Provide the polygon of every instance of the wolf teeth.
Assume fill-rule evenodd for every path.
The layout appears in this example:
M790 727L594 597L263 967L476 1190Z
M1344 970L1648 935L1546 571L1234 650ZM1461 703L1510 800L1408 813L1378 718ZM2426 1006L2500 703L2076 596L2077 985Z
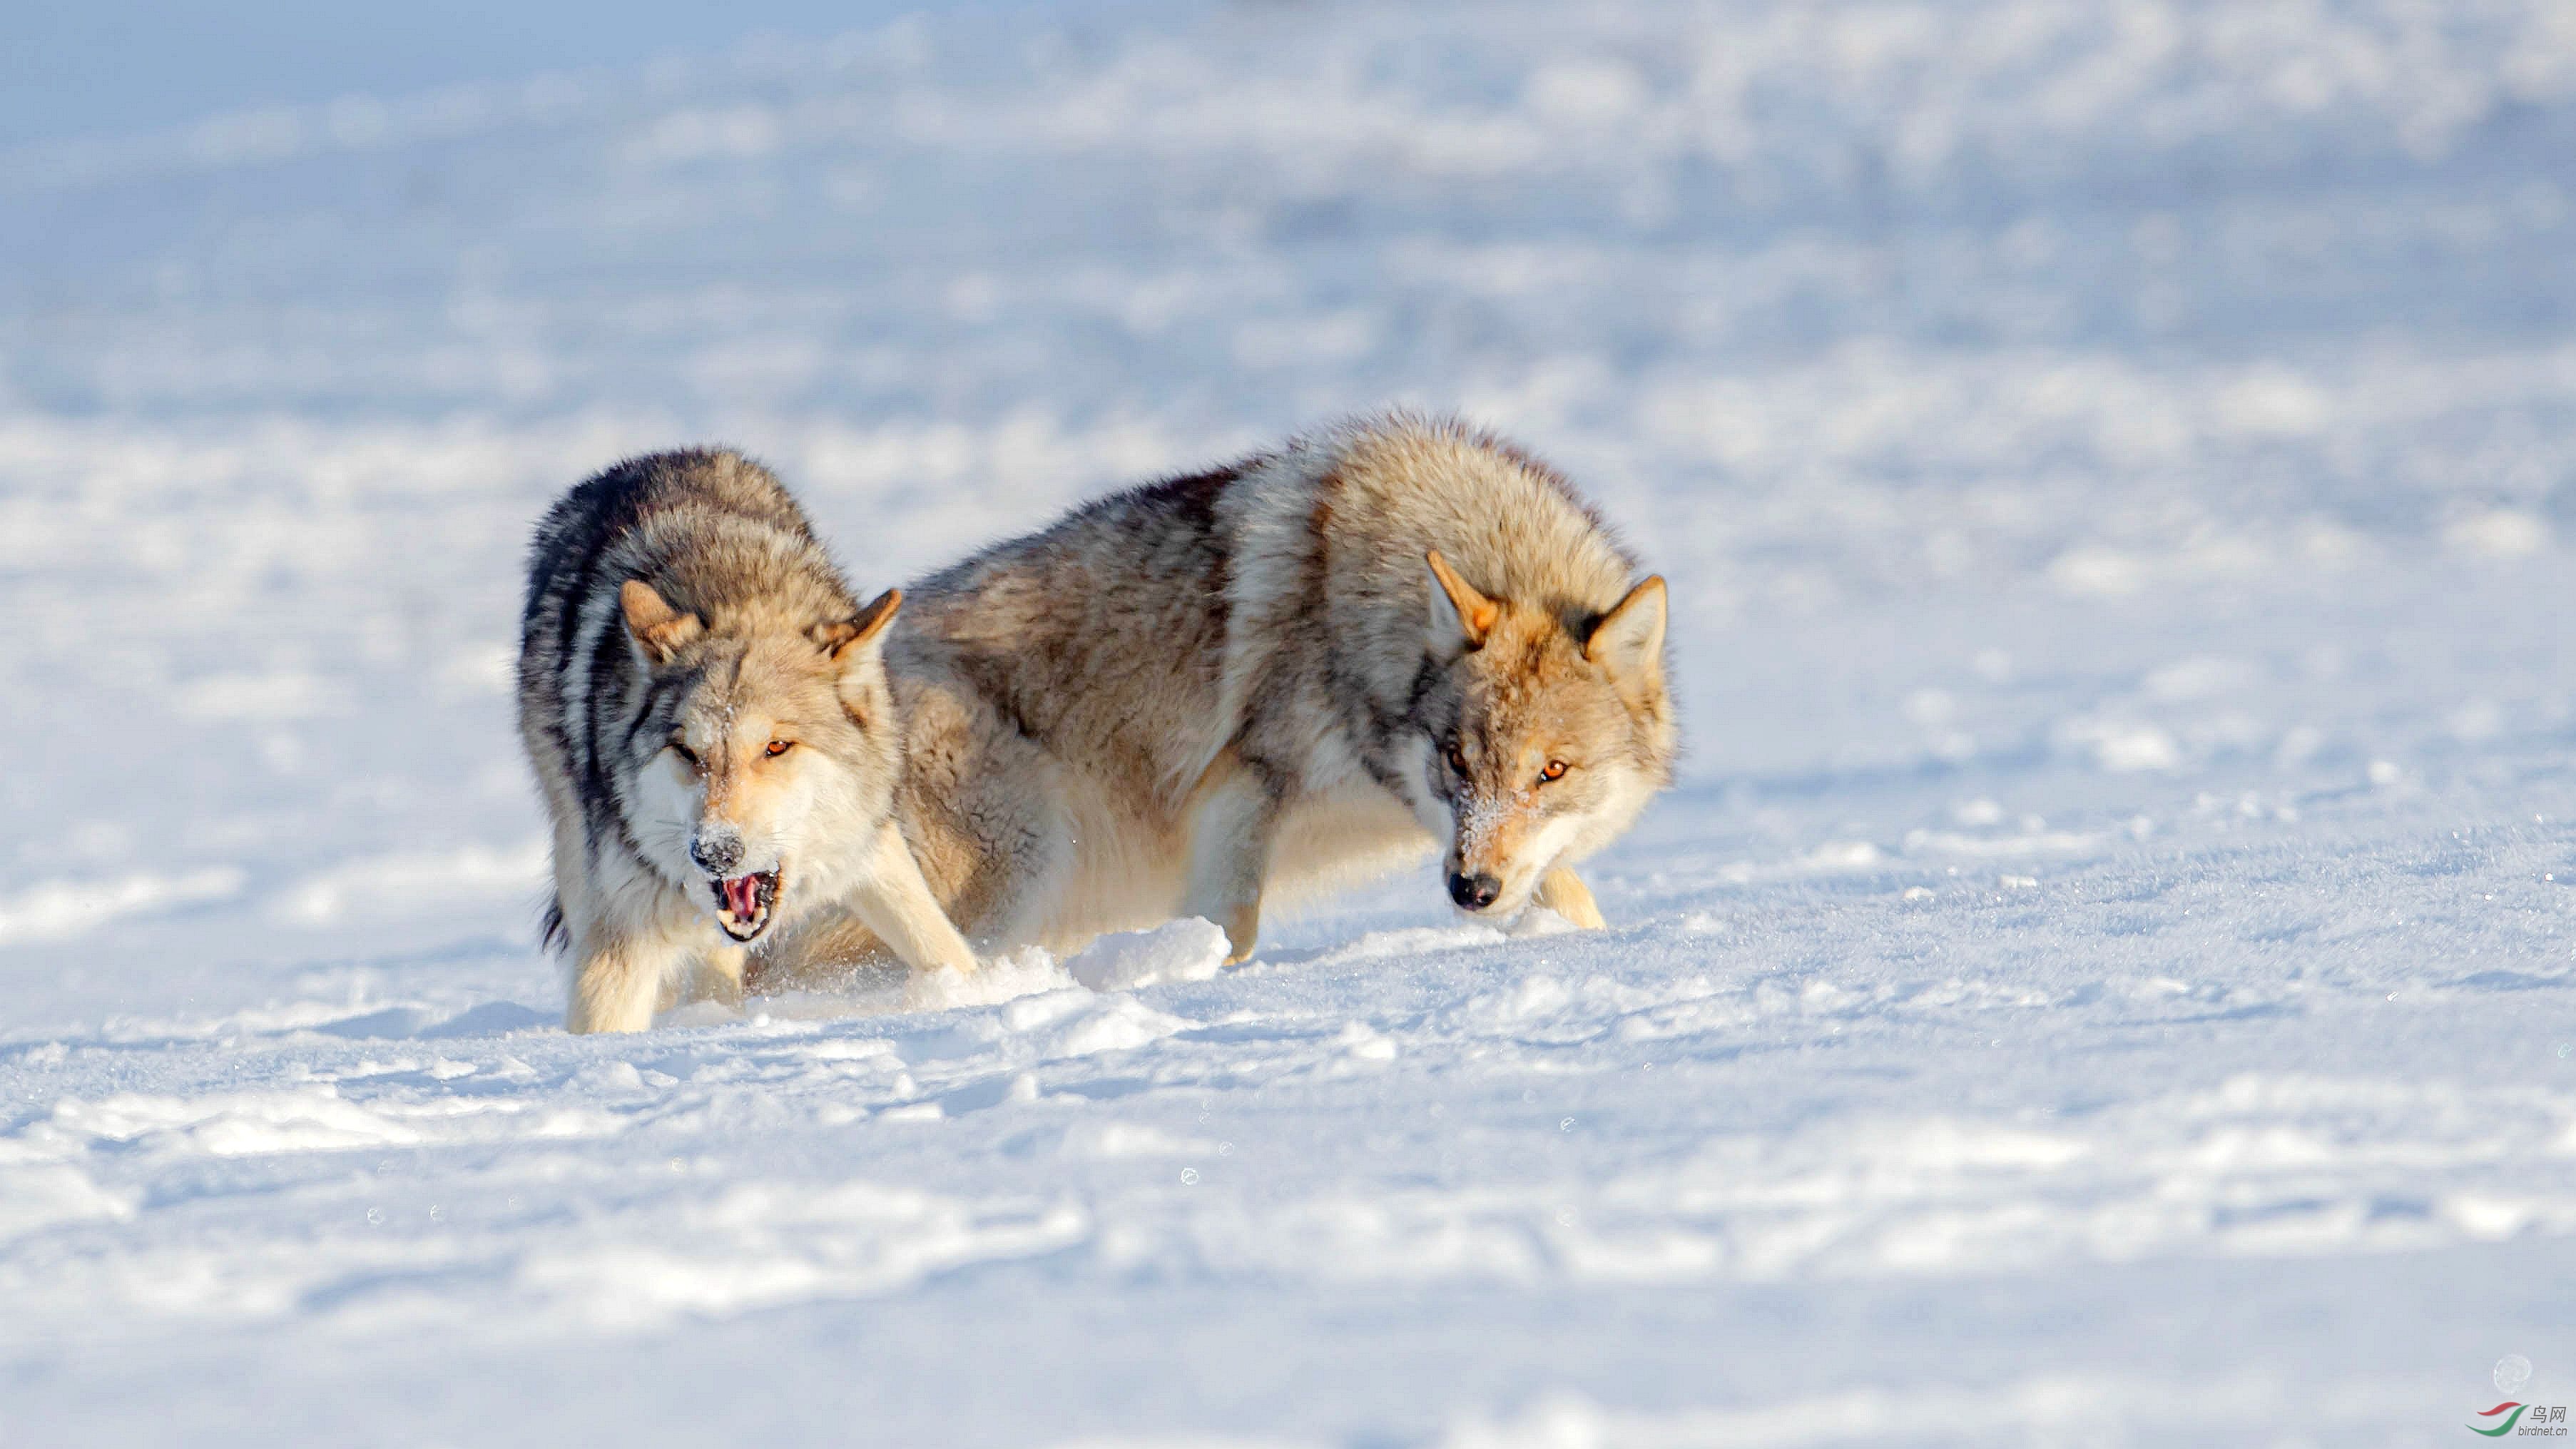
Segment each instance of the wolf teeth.
M708 885L717 907L717 918L731 930L738 928L755 930L764 924L774 905L778 890L778 875L774 871L729 878L710 878Z

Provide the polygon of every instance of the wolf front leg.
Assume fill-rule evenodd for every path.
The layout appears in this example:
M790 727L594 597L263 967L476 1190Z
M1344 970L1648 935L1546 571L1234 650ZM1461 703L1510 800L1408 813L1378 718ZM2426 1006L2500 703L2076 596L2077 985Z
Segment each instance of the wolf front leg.
M1211 770L1197 797L1191 825L1189 875L1181 914L1210 920L1226 932L1230 946L1228 964L1243 962L1253 953L1258 936L1262 890L1281 807L1279 793L1265 776L1229 752Z
M1586 929L1605 929L1606 925L1589 890L1569 867L1559 866L1551 869L1543 876L1534 895L1535 903L1550 910L1575 926Z
M650 1028L673 956L663 941L625 936L587 933L576 945L577 959L566 1012L566 1030L576 1034L641 1031Z
M726 946L709 950L697 960L689 981L679 995L681 1001L709 1000L735 1010L743 1008L748 951L740 946Z
M868 880L853 893L850 907L859 920L915 972L946 970L972 972L976 965L974 954L933 894L900 830L890 821L882 825L875 840Z

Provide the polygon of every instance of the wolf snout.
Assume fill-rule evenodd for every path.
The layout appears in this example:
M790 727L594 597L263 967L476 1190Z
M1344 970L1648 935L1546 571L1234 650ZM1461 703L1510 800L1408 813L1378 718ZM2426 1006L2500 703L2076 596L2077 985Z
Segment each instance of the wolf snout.
M1501 881L1491 873L1479 872L1475 874L1454 873L1449 876L1447 883L1449 894L1459 907L1469 910L1481 910L1491 905L1501 893Z
M720 878L731 877L744 858L745 850L741 836L730 831L720 832L701 831L691 841L689 852L692 861L710 876Z

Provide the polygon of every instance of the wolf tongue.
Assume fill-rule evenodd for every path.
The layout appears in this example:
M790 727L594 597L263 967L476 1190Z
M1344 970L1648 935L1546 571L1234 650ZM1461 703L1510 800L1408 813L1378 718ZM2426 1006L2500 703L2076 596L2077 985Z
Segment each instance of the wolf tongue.
M754 875L724 880L722 884L728 909L736 916L746 920L752 916L758 905L758 880Z

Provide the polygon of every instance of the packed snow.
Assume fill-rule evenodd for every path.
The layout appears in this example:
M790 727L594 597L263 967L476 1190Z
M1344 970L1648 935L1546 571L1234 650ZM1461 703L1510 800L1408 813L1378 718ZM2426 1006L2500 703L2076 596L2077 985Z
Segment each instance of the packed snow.
M910 19L822 43L222 114L169 130L26 140L0 155L0 981L0 1443L1682 1445L2410 1445L2451 1440L2496 1399L2576 1399L2565 1287L2576 1270L2576 657L2566 619L2576 490L2576 12L2557 0L2123 0L1187 8L1138 4ZM897 582L1099 492L1393 401L1468 412L1564 466L1670 582L1688 759L1679 785L1588 871L1611 931L1460 924L1426 872L1279 918L1246 966L1201 922L937 980L686 1007L643 1036L572 1039L535 929L545 852L507 696L526 533L552 494L622 454L704 439L749 447L798 486L863 591Z

